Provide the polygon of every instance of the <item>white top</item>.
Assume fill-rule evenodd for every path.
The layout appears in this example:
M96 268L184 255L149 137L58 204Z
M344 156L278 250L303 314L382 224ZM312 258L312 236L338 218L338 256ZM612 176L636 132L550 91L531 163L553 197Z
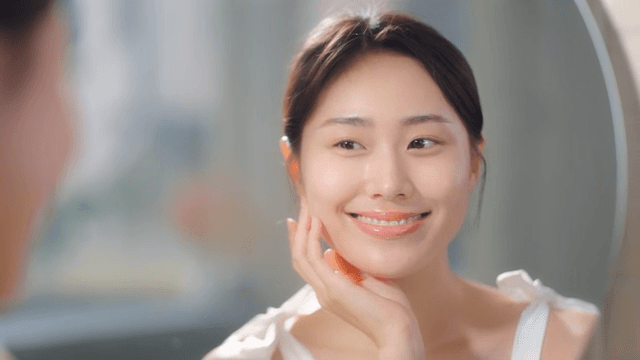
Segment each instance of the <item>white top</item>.
M280 351L284 360L313 360L312 353L299 343L289 331L299 315L309 315L320 308L315 293L310 285L306 285L278 308L269 307L266 314L259 314L231 335L219 346L206 355L203 360L243 359L248 360L270 360L277 347ZM497 286L500 291L517 301L530 303L523 312L518 324L512 351L512 360L531 360L540 359L541 351L547 324L547 320L551 309L590 314L598 316L599 312L596 306L581 300L563 297L537 280L533 281L523 269L502 274L497 277ZM566 324L575 332L585 331L576 327L584 326L579 322ZM565 321L570 322L572 318L568 317Z

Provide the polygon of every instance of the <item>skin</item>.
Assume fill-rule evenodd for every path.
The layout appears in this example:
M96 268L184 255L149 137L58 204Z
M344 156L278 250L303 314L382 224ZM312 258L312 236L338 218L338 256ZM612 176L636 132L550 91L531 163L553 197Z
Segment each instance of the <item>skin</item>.
M65 94L65 81L63 75L63 56L68 40L64 21L50 11L33 31L23 50L23 59L28 59L24 66L13 67L12 62L16 60L9 45L10 39L4 35L0 36L0 82L4 88L0 96L0 176L0 261L0 309L14 300L32 234L62 174L71 155L74 133L71 118L71 106Z
M519 316L527 304L515 302L495 289L460 278L449 269L447 247L464 222L470 195L478 179L483 142L473 149L463 123L433 80L418 61L406 56L390 53L373 53L360 58L345 72L327 86L318 99L317 106L304 128L300 154L287 155L291 150L284 144L283 154L298 173L293 176L301 201L299 221L288 220L293 267L314 289L322 308L315 313L298 319L291 330L292 334L311 351L316 359L509 359ZM381 239L363 232L355 225L349 214L365 211L383 211L391 209L430 214L412 234L392 239ZM544 359L578 357L582 339L564 329L557 313L552 313L543 352ZM353 265L362 281L358 283L334 270L340 258ZM418 121L406 126L405 120L427 115L441 120ZM322 255L320 244L321 236L334 248ZM281 358L277 351L273 359Z
M308 200L311 213L321 219L326 231L323 235L334 243L338 251L354 265L365 272L386 278L407 278L429 265L446 252L446 247L464 222L469 197L478 175L471 172L471 151L467 134L463 124L436 85L417 61L391 54L366 57L335 82L319 99L318 107L303 130L301 153L301 195ZM406 237L392 241L374 241L371 236L363 236L346 213L383 210L398 209L415 213L432 212L418 231ZM370 125L363 126L329 123L325 120L355 115L369 121ZM414 125L402 125L400 121L423 115L440 115L444 122L432 121ZM354 143L341 145L355 147L352 151L334 145L347 139Z

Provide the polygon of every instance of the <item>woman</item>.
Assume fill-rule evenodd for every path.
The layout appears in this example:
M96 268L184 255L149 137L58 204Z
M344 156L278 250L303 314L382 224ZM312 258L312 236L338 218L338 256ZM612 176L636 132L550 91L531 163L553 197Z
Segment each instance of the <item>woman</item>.
M66 26L52 0L4 0L0 6L0 90L0 314L15 303L19 296L20 281L32 234L66 167L74 145L74 134L71 104L65 94L66 81L63 75L63 58L68 39ZM12 359L10 355L0 347L0 359Z
M63 61L64 51L68 41L66 25L53 1L42 0L32 1L11 0L3 2L0 8L0 109L0 202L0 309L11 304L15 299L22 269L29 247L29 240L70 160L74 143L74 132L71 104L66 94L66 80L64 76Z
M449 269L447 247L464 222L471 193L484 173L482 115L476 85L469 65L459 51L432 28L408 16L387 12L376 17L345 17L324 21L313 33L293 63L284 103L285 135L281 147L301 202L298 221L287 220L293 267L308 284L282 306L255 317L204 358L211 359L578 359L594 328L599 313L593 305L574 299L563 298L519 270L498 276L498 289L461 279ZM320 239L324 238L331 248L322 255Z

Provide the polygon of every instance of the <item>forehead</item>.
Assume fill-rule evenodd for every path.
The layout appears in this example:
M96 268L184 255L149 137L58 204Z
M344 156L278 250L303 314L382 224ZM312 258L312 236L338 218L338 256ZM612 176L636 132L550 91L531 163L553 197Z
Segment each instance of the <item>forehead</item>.
M326 87L320 95L315 110L311 115L305 128L312 128L320 126L327 119L339 117L354 116L373 119L377 124L388 122L392 122L418 115L429 114L439 115L462 125L455 111L450 105L435 82L419 61L411 57L392 53L375 53L360 58Z

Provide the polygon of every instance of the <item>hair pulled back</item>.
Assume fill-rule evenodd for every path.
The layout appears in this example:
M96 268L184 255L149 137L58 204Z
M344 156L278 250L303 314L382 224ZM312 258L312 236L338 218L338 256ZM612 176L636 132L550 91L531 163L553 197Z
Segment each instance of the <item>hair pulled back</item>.
M315 108L319 95L330 82L344 71L358 58L369 53L389 51L409 56L421 62L463 122L469 135L471 146L475 150L482 139L481 133L483 120L476 83L469 65L459 50L430 26L408 15L392 12L387 12L374 16L341 16L325 20L313 31L293 62L285 94L283 110L284 131L289 140L293 154L299 155L303 128Z

